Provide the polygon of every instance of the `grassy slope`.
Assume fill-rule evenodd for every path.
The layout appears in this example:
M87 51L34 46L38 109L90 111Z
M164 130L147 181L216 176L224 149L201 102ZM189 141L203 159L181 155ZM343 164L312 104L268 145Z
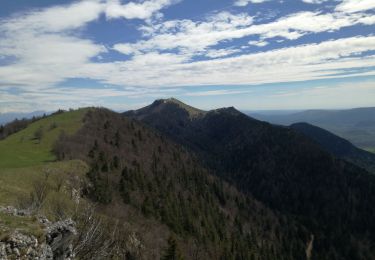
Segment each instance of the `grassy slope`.
M43 229L41 225L37 220L36 218L32 217L22 217L10 215L8 214L0 213L0 240L6 240L8 235L9 234L16 230L20 231L20 232L32 235L41 240L44 233Z
M39 178L43 178L43 173L48 169L51 173L51 177L49 180L51 187L56 181L56 175L74 173L82 176L87 170L86 165L80 161L54 162L55 158L51 151L54 143L62 131L68 134L74 134L82 125L82 118L89 109L81 109L47 117L31 124L25 129L8 137L4 140L0 141L0 205L14 205L19 198L28 195L32 189L32 184ZM44 134L40 143L33 139L34 132L42 126ZM51 129L51 124L56 124L57 128Z
M82 176L86 173L88 169L86 164L80 161L66 161L60 162L47 163L28 167L16 168L0 169L0 205L16 205L18 199L28 196L32 190L32 184L39 179L44 177L44 173L48 169L51 173L49 180L50 187L53 187L57 181L58 175L63 174L66 178L68 174L73 173L77 175Z
M33 123L23 130L10 136L4 140L0 141L0 170L4 169L26 167L38 165L56 160L51 151L53 144L63 130L68 134L72 134L80 128L82 124L82 119L87 110L88 109L81 109L79 110L73 111L55 115L42 119ZM40 143L34 139L34 133L41 127L43 130L43 137ZM57 128L51 129L52 124L56 124Z

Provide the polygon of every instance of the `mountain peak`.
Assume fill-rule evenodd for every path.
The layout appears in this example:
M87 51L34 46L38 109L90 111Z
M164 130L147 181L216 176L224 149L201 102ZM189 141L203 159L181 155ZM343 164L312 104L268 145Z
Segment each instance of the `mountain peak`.
M151 104L150 108L153 108L154 111L161 111L165 109L171 105L184 110L188 113L191 118L193 118L206 113L206 111L201 110L197 108L190 106L175 98L171 97L172 98L164 99L159 99L155 101Z
M159 99L165 103L170 103L179 104L179 105L181 104L186 105L186 104L179 100L173 97L165 99Z

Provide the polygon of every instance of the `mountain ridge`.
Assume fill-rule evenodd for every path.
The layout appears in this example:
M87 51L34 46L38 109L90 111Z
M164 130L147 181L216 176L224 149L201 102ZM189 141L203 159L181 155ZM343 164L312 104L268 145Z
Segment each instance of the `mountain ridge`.
M375 173L375 154L366 151L358 148L345 139L342 138L333 134L328 131L313 125L306 123L294 123L290 127L302 133L316 141L329 152L340 158L344 159L360 166L371 172Z
M336 239L345 235L348 228L350 234L356 235L362 242L367 243L367 235L361 232L362 228L367 228L375 231L375 223L369 222L367 217L375 214L370 205L375 202L375 194L371 187L375 186L375 177L359 167L337 158L311 139L303 134L289 127L277 126L251 118L235 109L223 109L208 111L205 115L194 120L186 120L182 126L179 121L169 116L170 112L162 109L157 113L150 114L144 113L140 117L124 114L144 123L191 150L205 163L207 167L242 191L252 195L266 205L283 213L293 215L310 222L309 227L321 236L316 236L315 247L318 251L333 243L332 237L325 236L326 232L336 234ZM355 201L357 213L351 211L353 200L352 196L356 197ZM349 240L340 245L344 247L351 247ZM344 257L345 253L339 250L338 254ZM341 223L347 223L345 229ZM359 199L367 196L368 200Z
M81 196L98 206L98 214L113 221L106 227L110 240L113 226L119 228L117 242L113 242L118 257L125 259L141 255L148 259L160 259L171 238L176 237L172 246L180 248L182 254L188 259L267 259L305 259L307 250L313 259L329 260L334 259L373 259L375 255L375 224L373 220L375 197L375 177L364 170L335 156L316 141L293 128L277 126L251 118L232 107L210 110L192 117L188 110L201 111L174 100L167 101L159 100L150 107L122 115L104 108L92 108L80 111L79 120L71 120L74 111L51 116L29 125L22 131L7 137L0 143L5 143L21 134L32 133L40 127L45 130L46 140L29 140L35 149L53 150L54 157L64 163L73 160L84 161L88 169ZM59 127L67 127L55 119L68 117L76 130L58 134ZM135 237L142 246L142 252L128 246L129 240L134 241ZM47 140L49 149L42 147Z
M123 216L130 209L153 220L155 228L160 228L161 224L168 226L170 233L174 232L179 239L190 238L186 241L179 242L191 251L195 245L188 241L194 239L199 243L199 259L249 259L254 258L273 259L284 251L293 257L288 259L304 257L305 245L309 238L308 230L287 216L268 208L260 202L238 191L235 187L215 176L199 164L195 157L183 147L141 123L104 109L97 109L87 113L84 126L74 136L62 136L53 149L60 160L79 159L85 161L91 168L87 175L92 184L88 191L88 196L101 203L102 212L116 218ZM148 236L155 240L161 235L165 237L165 230L162 235L154 232ZM286 220L292 228L280 225ZM264 244L260 241L265 239L270 242ZM151 254L147 251L148 259L152 259ZM160 244L154 251L159 252ZM274 233L277 228L278 236ZM264 224L270 227L265 229ZM111 210L115 207L117 212ZM138 219L143 220L138 214ZM147 246L152 242L147 241ZM288 240L294 243L288 244ZM294 234L291 238L289 233ZM271 246L273 251L269 251Z
M367 107L363 108L358 108L342 110L311 110L283 115L271 114L260 114L249 112L245 113L260 120L274 124L287 126L294 123L305 122L327 130L339 136L348 140L359 148L366 150L375 150L375 107Z

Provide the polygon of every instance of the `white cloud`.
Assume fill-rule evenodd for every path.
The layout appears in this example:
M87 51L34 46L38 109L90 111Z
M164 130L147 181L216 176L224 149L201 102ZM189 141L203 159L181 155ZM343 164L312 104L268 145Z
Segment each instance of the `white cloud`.
M114 18L121 17L129 19L147 19L164 7L175 2L174 0L160 0L146 1L140 4L131 2L122 6L119 1L84 0L72 4L35 10L16 14L6 19L0 20L0 57L11 57L15 61L7 66L0 66L0 72L1 82L5 83L36 86L40 85L55 84L69 78L81 77L78 69L93 61L90 60L107 51L104 46L82 38L79 31L90 22L98 19L101 14L106 14L108 18ZM121 14L116 14L115 9L121 10ZM123 52L127 51L122 47Z
M216 45L221 42L228 41L254 35L260 38L259 43L264 45L266 39L281 37L290 40L295 40L307 34L336 31L342 28L360 24L370 25L375 24L375 15L369 15L361 13L346 14L344 13L328 13L322 14L318 12L303 12L295 13L272 22L264 24L253 24L253 18L246 14L240 14L234 15L227 12L221 12L208 18L203 22L196 22L189 20L174 20L142 27L142 31L144 32L147 39L139 41L135 43L128 43L118 44L114 46L115 50L127 54L151 51L170 50L177 49L182 53L193 55L201 55L209 48Z
M239 6L241 7L246 6L250 3L256 3L254 4L262 3L267 1L271 1L269 0L236 0L234 4L235 6Z
M268 45L269 43L265 41L249 41L248 43L249 45L253 45L259 47L263 47Z
M46 9L19 14L8 19L0 21L0 33L2 37L0 40L0 56L12 57L15 61L7 66L0 66L0 76L3 83L27 85L31 85L35 86L39 85L54 84L67 78L74 76L76 69L89 62L90 59L106 51L103 46L96 44L91 41L80 38L76 30L81 28L89 22L98 18L102 10L102 4L98 1L81 1L81 2L61 7L54 7Z
M111 0L106 8L106 14L108 18L114 18L137 19L148 19L152 17L156 13L162 9L168 6L177 2L176 0L153 0L145 1L140 3L130 2L126 4L121 4L121 0Z
M321 4L328 1L329 0L302 0L303 2L311 4Z
M207 57L212 58L216 58L228 56L232 54L238 53L242 50L236 49L211 49L204 55Z
M250 89L244 90L234 90L224 89L222 90L214 90L204 91L192 92L184 94L184 96L200 97L203 96L217 96L226 95L245 94L251 93L254 91Z
M360 54L370 51L375 51L375 35L366 37L354 37L324 42L317 44L310 44L258 53L238 55L234 57L192 62L186 62L184 54L162 54L154 53L150 54L136 55L131 61L119 62L115 64L90 64L89 75L95 75L97 79L103 80L111 84L135 86L154 88L165 88L175 86L204 85L222 85L253 84L283 82L300 81L322 78L341 77L346 75L336 76L331 75L340 72L344 69L353 68L370 67L375 65L375 56L360 57ZM365 75L360 72L356 75ZM375 73L371 71L370 75Z
M305 60L295 56L301 48L308 53L318 47L314 45L257 54L240 55L240 48L214 48L218 43L253 35L259 35L259 39L248 43L259 47L267 45L266 39L278 36L288 39L296 39L306 34L335 30L358 23L371 24L375 23L375 17L360 13L348 14L339 13L329 14L322 14L314 12L303 12L290 15L267 24L253 24L253 18L246 14L232 14L228 12L222 12L209 16L202 23L189 20L176 20L153 24L141 27L147 40L141 40L133 44L117 44L113 48L122 53L134 55L130 60L105 63L95 63L91 59L106 51L104 47L89 40L82 39L75 31L86 25L88 21L97 19L100 7L104 3L96 1L84 1L72 5L51 9L56 17L69 17L69 10L74 13L81 9L80 4L86 7L91 6L90 14L73 25L69 20L65 26L52 20L44 25L38 17L52 17L48 13L50 9L27 13L22 16L4 20L0 24L0 30L5 36L0 41L0 53L5 56L11 56L17 59L13 64L0 67L0 75L2 83L38 86L52 85L69 78L88 78L125 86L163 86L205 84L251 84L273 80L283 80L310 79L315 77L324 76L324 72L311 72L312 66L301 66L307 71L296 75L287 71L280 71L280 63L284 68L291 66L290 71L302 68L296 62ZM348 51L355 47L351 45L364 39L373 45L373 37L350 38ZM193 56L200 55L216 60L197 62L193 62ZM334 53L340 53L335 64L339 69L344 63L339 58L343 50L339 49ZM358 58L349 65L356 66L364 61ZM287 53L282 59L277 53ZM239 57L223 58L233 54ZM318 52L311 56L322 57ZM317 61L324 68L323 61ZM269 77L271 70L275 72ZM272 64L265 63L272 60ZM69 32L74 29L74 33Z
M86 0L69 5L49 8L40 10L35 10L30 12L18 14L11 18L0 22L0 31L17 31L32 30L38 32L59 32L65 30L70 30L79 28L88 23L98 18L100 14L104 9L104 4L98 1L92 0Z
M373 0L342 0L342 4L341 2L336 8L336 11L344 12L349 13L359 12L361 11L374 10L375 8L375 1Z
M190 20L179 20L169 21L154 25L141 27L147 36L151 36L149 40L140 41L134 44L118 44L114 46L115 50L121 51L125 50L126 53L139 51L160 50L165 50L178 48L183 52L202 52L209 46L216 45L219 41L228 40L234 37L239 38L244 37L236 30L244 29L252 23L252 17L244 14L233 15L227 12L223 12L210 16L209 16L205 22L194 22ZM230 33L237 34L237 36L233 35Z

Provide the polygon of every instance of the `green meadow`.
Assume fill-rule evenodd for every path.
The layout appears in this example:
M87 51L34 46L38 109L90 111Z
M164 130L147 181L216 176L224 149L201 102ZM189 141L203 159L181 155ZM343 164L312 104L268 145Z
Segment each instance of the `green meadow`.
M0 141L0 205L16 205L20 203L20 199L27 198L30 194L36 182L44 178L48 175L48 186L53 191L58 189L55 187L61 178L68 179L72 174L82 176L87 172L87 165L81 161L57 161L52 152L53 145L62 132L69 134L74 134L82 125L82 120L88 109L81 109L48 116L31 124L26 128ZM52 200L62 198L68 195L55 194L52 192L49 196L47 203L53 203ZM36 139L35 136L37 131L42 132L40 140Z
M62 132L68 134L72 134L78 130L81 126L83 117L85 113L89 109L80 109L73 111L67 112L46 117L31 124L27 128L8 137L4 140L0 141L0 169L19 168L43 164L47 162L51 162L55 160L55 156L51 152L54 143ZM35 138L36 131L41 131L42 137L40 141Z

